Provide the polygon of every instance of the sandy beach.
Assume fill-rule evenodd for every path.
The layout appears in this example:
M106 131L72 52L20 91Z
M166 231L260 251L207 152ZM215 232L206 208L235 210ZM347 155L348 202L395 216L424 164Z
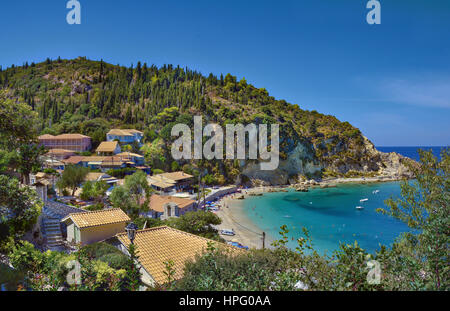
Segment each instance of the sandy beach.
M225 196L218 202L221 209L215 213L222 219L222 224L216 227L220 230L225 229L233 229L236 236L221 236L227 241L237 241L243 245L258 249L262 248L262 231L252 223L243 212L243 207L244 199L252 195L258 195L269 192L287 191L288 188L304 187L308 188L318 187L323 188L334 187L340 184L351 183L357 183L361 184L368 183L384 182L398 180L397 178L389 177L359 177L355 178L332 178L323 180L318 182L312 181L308 181L302 182L296 185L272 186L259 186L242 190L242 193L237 193ZM273 241L269 236L266 236L265 243L265 248L270 248Z
M223 238L228 241L236 240L243 245L252 248L262 249L262 231L250 222L244 214L242 210L243 206L243 200L236 199L244 194L238 193L235 194L226 196L219 201L221 208L216 213L222 220L222 224L216 227L220 230L223 229L233 229L236 235L232 236L228 236L222 235ZM265 247L269 248L272 241L266 235Z

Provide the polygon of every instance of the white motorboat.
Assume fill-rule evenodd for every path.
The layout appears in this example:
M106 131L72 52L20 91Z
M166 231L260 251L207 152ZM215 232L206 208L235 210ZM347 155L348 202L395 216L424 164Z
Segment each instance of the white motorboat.
M368 198L363 198L365 199L361 199L360 202L365 202L369 200Z
M356 209L361 210L365 208L361 206L356 206Z

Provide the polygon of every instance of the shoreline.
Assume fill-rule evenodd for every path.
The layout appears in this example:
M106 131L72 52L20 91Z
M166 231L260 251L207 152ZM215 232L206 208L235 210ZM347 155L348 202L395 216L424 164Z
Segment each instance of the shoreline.
M379 183L401 181L405 179L403 178L388 176L378 176L376 177L359 177L347 178L343 177L331 178L324 179L320 181L317 181L313 179L300 182L296 184L282 185L258 186L253 187L243 190L242 194L245 198L245 195L252 195L269 192L281 192L286 191L290 188L295 190L300 189L306 192L310 188L331 188L343 184L353 183L358 184Z
M242 189L242 193L236 193L224 196L218 201L220 208L215 214L222 219L222 223L216 227L219 231L223 229L234 229L235 236L227 236L221 235L227 242L235 240L245 246L251 248L262 249L262 230L255 225L243 212L243 201L250 196L259 195L272 192L287 192L289 188L298 191L309 191L309 188L321 188L323 189L335 187L339 185L351 183L361 184L383 182L388 182L401 181L403 178L385 177L358 177L354 178L338 178L326 179L319 182L312 180L306 181L293 185L267 186L259 186L246 189ZM266 232L265 248L271 248L272 239Z
M235 232L235 236L229 236L221 235L227 242L235 240L245 246L248 246L249 248L262 249L262 233L261 229L254 225L252 221L246 217L242 210L243 208L243 199L236 199L243 194L237 193L223 197L219 202L220 208L215 214L221 218L222 223L216 227L219 231L223 229L231 229ZM270 248L273 240L268 236L266 234L265 243L265 248Z

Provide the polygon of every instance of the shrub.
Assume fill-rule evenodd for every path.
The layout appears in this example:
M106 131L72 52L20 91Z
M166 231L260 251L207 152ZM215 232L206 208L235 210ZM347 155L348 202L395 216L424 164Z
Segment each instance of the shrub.
M110 244L103 242L98 242L96 243L90 244L83 247L83 249L87 256L91 258L98 259L106 255L113 254L119 254L123 255L122 252L115 247Z
M127 256L121 253L108 253L98 258L98 260L107 263L111 268L116 269L120 269L126 264L127 260Z
M164 173L164 171L160 169L154 169L152 170L153 174L157 175L155 174L160 174Z

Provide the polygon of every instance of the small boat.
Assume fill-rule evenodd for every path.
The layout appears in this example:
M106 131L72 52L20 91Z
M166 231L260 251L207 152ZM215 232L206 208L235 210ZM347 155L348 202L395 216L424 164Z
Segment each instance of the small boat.
M361 206L356 206L356 209L360 210L365 208Z
M369 200L368 198L363 198L365 199L361 199L360 202L365 202Z
M376 194L377 194L381 191L379 190L375 190L371 193Z
M287 215L282 216L285 218L291 218L293 216Z

